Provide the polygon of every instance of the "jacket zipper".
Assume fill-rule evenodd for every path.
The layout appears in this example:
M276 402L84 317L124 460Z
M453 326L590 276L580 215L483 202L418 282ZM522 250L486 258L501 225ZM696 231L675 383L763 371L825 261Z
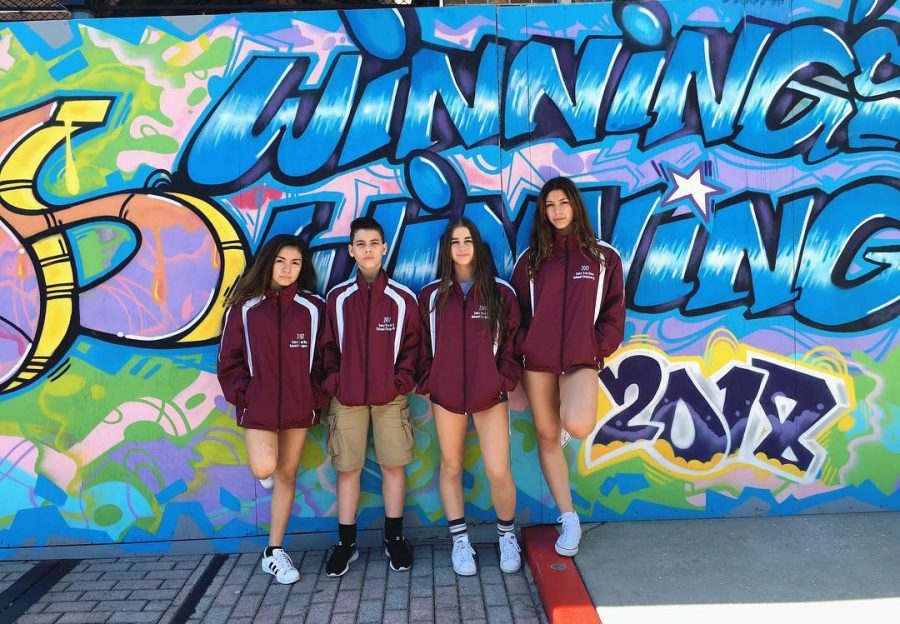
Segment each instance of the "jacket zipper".
M282 367L282 310L280 293L276 293L277 321L277 345L278 379L278 392L277 415L277 430L280 431L282 427L281 419L282 403Z
M364 375L364 391L363 404L369 405L368 396L369 360L369 345L371 338L370 334L371 300L371 284L367 284L367 289L366 323L365 344Z
M563 295L561 321L561 330L559 350L559 365L562 376L566 373L563 364L563 346L565 335L566 303L567 303L567 288L569 276L569 260L568 235L563 235L564 257Z
M467 382L467 341L466 336L467 314L467 294L463 293L462 334L463 364L463 385L464 413L468 415Z

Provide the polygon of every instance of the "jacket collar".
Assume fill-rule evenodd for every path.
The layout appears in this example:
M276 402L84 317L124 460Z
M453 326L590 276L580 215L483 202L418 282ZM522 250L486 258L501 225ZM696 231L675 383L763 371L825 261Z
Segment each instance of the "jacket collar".
M382 267L371 286L371 291L377 293L383 293L387 284L388 276ZM369 288L369 284L362 275L362 274L357 268L356 283L360 290L364 290Z
M298 291L298 286L296 281L289 286L279 289L268 289L265 294L266 300L274 304L277 302L280 303L284 303L293 300Z
M467 296L471 302L472 301L479 303L481 299L478 299L478 292L473 282L472 287L467 295L464 293L458 279L454 276L451 280L449 291L452 295L461 301Z
M561 233L558 231L553 231L554 242L554 246L560 246L577 247L577 242L576 237L570 233L566 234Z

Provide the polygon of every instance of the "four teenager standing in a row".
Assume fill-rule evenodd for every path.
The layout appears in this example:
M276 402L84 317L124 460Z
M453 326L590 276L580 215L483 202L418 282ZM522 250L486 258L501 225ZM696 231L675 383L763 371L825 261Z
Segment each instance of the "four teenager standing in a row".
M408 288L388 278L380 265L387 250L381 225L369 218L356 219L351 226L350 254L359 266L356 276L329 291L326 304L310 290L315 280L307 249L296 236L279 236L266 244L229 299L219 363L219 376L225 398L236 406L238 424L245 428L250 469L265 487L273 487L271 533L261 566L284 584L300 577L281 545L293 502L295 479L306 428L316 423L317 408L331 399L328 422L328 451L337 472L339 542L329 554L325 572L340 577L356 557L356 516L370 419L377 460L381 467L385 514L384 545L392 570L406 570L412 565L412 547L402 536L406 465L412 460L414 439L406 395L414 390L431 398L441 454L439 489L453 540L452 561L457 574L475 574L474 552L467 539L461 479L468 414L473 417L498 522L501 570L514 573L522 564L514 531L515 489L510 468L508 395L522 378L534 415L542 470L561 514L562 530L555 550L574 557L582 531L572 507L567 463L559 442L566 429L579 439L587 436L596 424L598 370L623 339L624 309L621 262L615 252L593 236L579 191L569 179L556 177L540 191L530 246L515 265L513 287L494 276L489 253L473 223L463 218L450 224L440 240L438 279L424 287L417 300Z

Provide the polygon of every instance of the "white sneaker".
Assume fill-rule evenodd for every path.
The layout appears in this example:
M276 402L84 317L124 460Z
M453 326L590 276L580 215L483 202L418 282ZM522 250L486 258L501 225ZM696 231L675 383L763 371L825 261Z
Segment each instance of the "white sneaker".
M297 582L300 576L287 553L282 548L275 548L272 555L268 557L264 555L261 561L261 566L264 571L274 576L279 584L291 584Z
M454 541L451 556L452 563L454 571L457 575L464 576L473 576L478 572L474 558L475 551L471 546L467 537Z
M560 440L561 447L565 447L571 439L571 435L566 429L561 429Z
M520 547L513 532L508 532L499 538L500 560L500 568L505 573L515 573L521 569L521 562Z
M580 522L577 515L574 511L564 513L556 520L562 524L560 536L556 542L555 549L557 553L563 556L573 557L578 553L580 539L582 534L580 526Z
M271 490L273 488L275 479L274 480L274 475L268 477L263 479L259 479L259 483L263 488Z

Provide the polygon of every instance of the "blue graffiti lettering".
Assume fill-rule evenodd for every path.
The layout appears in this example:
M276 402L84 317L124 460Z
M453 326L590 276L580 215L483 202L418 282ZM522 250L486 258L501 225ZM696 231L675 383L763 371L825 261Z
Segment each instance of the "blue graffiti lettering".
M620 37L587 37L576 54L569 39L530 39L522 45L501 38L468 52L407 43L389 54L362 46L359 53L338 53L320 84L304 85L309 58L254 56L200 126L183 154L182 175L201 187L234 190L248 186L267 172L289 184L306 184L326 177L368 155L382 152L393 161L401 161L417 150L501 141L505 147L549 137L562 137L572 144L600 140L608 133L643 131L646 144L654 144L687 132L701 137L707 145L724 142L749 153L768 156L798 154L815 163L839 152L896 147L900 124L884 122L897 116L895 66L889 60L898 47L896 34L886 26L869 31L852 48L836 31L819 24L803 23L779 29L748 20L736 31L686 28L651 45L627 31ZM364 140L367 130L374 130L371 141ZM228 151L240 145L239 157Z

